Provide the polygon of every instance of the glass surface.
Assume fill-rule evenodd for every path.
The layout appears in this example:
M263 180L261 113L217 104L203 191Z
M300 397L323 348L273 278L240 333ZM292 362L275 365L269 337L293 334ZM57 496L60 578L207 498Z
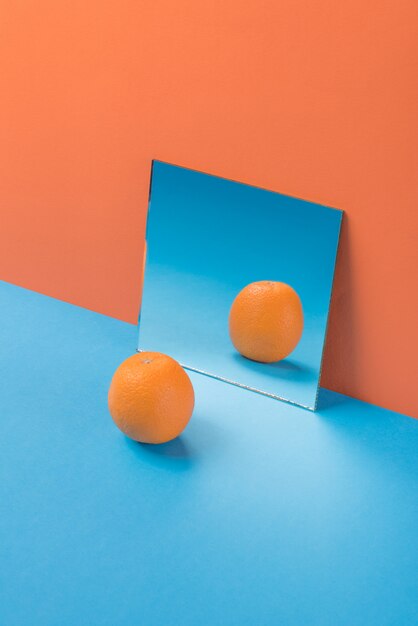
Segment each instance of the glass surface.
M147 228L147 254L139 330L139 349L163 352L178 360L184 367L311 409L315 409L338 243L342 211L162 162L153 161ZM301 297L304 315L304 330L297 348L284 360L269 364L252 361L240 355L231 343L228 326L229 311L236 295L249 283L262 280L280 281L290 284Z

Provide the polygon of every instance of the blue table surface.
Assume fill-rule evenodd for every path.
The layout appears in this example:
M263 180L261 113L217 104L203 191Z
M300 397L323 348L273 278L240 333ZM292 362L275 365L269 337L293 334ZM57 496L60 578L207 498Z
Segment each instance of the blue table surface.
M1 402L0 439L0 626L251 625L409 626L418 622L418 421L331 392L321 391L320 408L316 414L197 374L191 374L197 400L194 417L181 439L156 447L132 443L115 428L107 411L107 391L114 369L136 349L137 327L4 283L0 287Z

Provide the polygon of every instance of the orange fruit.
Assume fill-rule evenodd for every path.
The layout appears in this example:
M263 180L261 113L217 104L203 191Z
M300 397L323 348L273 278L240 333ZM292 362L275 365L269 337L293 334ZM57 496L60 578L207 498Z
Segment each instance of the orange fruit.
M232 305L229 316L229 331L231 340L235 348L244 356L252 360L267 363L275 362L286 358L296 347L302 335L303 329L303 312L301 300L295 290L285 283L272 281L259 281L247 285L237 296Z
M194 406L194 390L189 377L179 363L167 355L156 352L141 352L126 359L116 370L110 385L108 396L108 404L111 415L118 428L130 438L145 443L164 443L177 437L184 429L190 420Z

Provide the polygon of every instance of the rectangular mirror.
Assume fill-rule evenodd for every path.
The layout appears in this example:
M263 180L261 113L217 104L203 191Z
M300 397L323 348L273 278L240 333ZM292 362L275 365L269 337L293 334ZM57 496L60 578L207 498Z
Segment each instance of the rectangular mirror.
M166 353L180 362L184 367L245 388L312 409L316 407L322 359L342 215L342 211L159 161L153 161L146 238L146 261L139 330L139 349Z

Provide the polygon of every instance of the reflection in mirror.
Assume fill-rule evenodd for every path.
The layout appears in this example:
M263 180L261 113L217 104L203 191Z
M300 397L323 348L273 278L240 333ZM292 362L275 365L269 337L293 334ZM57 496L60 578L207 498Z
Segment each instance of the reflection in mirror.
M185 367L243 387L314 410L316 403L341 221L342 211L155 160L152 169L146 240L147 253L139 329L139 349L163 352L173 357Z

